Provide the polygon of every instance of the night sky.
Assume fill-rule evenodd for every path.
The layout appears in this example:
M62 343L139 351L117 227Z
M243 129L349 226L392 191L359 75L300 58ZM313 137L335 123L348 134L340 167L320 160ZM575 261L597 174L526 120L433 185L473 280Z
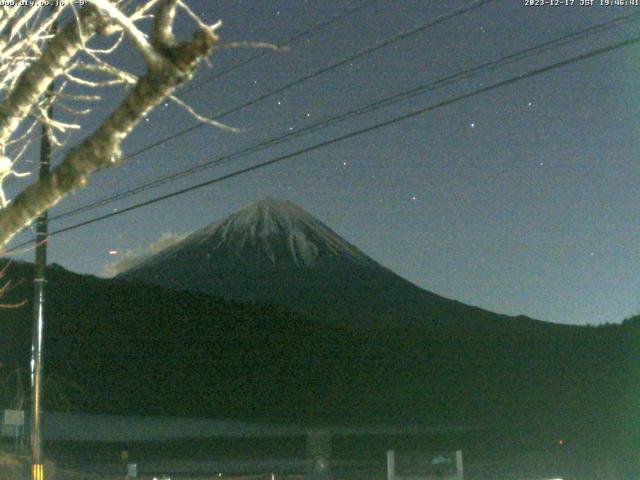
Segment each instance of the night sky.
M637 158L640 147L640 46L634 45L581 61L439 108L425 114L160 203L52 237L48 259L74 271L103 275L106 266L128 255L144 253L156 240L197 230L266 195L294 201L379 262L428 291L501 313L520 314L558 323L592 324L618 322L640 310L640 165ZM206 126L132 158L118 168L97 173L86 190L69 197L50 213L56 215L140 184L287 133L372 102L617 17L640 12L640 7L579 6L527 6L524 0L496 0L328 72L224 118L225 123L243 130L237 134ZM289 51L271 52L211 82L206 79L262 51L249 48L219 49L212 54L212 66L205 69L179 94L202 114L215 115L242 104L392 36L473 3L468 1L379 0L291 44ZM52 231L254 164L447 100L474 90L637 35L639 20L350 120L85 213L52 222ZM341 0L235 1L189 0L189 4L209 23L222 19L221 42L262 41L278 44L313 25L351 10L361 2ZM148 116L125 143L125 154L197 123L177 106L167 103ZM95 109L85 131L91 131L122 94L121 89L105 90L106 103ZM140 72L139 60L129 49L113 61ZM29 231L17 237L9 247L31 238ZM13 195L24 182L15 181L6 187Z

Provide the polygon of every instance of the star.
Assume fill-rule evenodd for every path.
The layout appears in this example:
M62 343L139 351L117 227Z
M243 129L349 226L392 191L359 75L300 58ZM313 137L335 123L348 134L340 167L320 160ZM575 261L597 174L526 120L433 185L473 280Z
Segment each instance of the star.
M471 128L475 128L476 124L473 122L471 122L470 125Z

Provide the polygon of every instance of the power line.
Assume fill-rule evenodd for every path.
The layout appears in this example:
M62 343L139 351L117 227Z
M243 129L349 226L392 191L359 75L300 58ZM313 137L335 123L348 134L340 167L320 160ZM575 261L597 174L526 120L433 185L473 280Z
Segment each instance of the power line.
M302 38L327 27L342 20L364 8L381 0L365 0L352 8L344 12L326 20L321 21L298 33L280 42L280 44L286 46ZM238 62L223 70L209 77L198 82L193 82L180 93L187 94L196 89L201 87L205 84L221 78L227 74L240 68L260 58L274 53L274 50L263 50L258 53L242 61ZM136 156L148 150L156 147L167 141L172 140L204 125L202 122L187 129L180 131L173 135L166 137L158 142L149 145L123 158L123 160L127 160ZM219 114L218 119L233 112L229 111ZM246 104L239 107L243 108L250 105Z
M280 42L280 45L286 46L300 39L340 21L347 17L380 0L365 0L354 7L342 13L323 21L321 21L298 33ZM222 77L229 73L238 69L260 58L274 53L273 50L263 50L258 53L225 69L209 77L198 82L191 83L188 87L184 89L183 94L189 93L207 83L209 83Z
M478 95L504 87L526 79L534 77L565 66L591 58L625 47L640 43L640 36L632 38L551 64L472 91L392 118L388 120L310 146L218 177L131 206L118 211L100 216L66 227L51 232L49 236L60 234L141 208L233 178L319 149L407 120ZM8 254L35 241L34 240L29 240L8 250Z
M563 36L480 65L454 73L438 80L384 98L341 114L327 118L316 123L289 133L251 145L235 152L218 157L195 166L142 184L138 186L81 206L54 216L51 220L58 220L70 217L146 191L191 175L204 170L270 147L328 127L337 123L399 102L462 80L468 79L488 71L492 71L496 69L548 51L575 41L584 39L592 35L623 24L639 20L640 12L610 20Z
M290 82L276 89L227 110L213 117L216 120L220 120L227 116L254 105L260 102L319 76L381 49L410 37L444 22L478 8L496 0L475 0L472 4L455 10L436 19L408 29L337 61ZM207 125L206 123L198 123L165 137L123 157L122 161L128 160L170 141Z

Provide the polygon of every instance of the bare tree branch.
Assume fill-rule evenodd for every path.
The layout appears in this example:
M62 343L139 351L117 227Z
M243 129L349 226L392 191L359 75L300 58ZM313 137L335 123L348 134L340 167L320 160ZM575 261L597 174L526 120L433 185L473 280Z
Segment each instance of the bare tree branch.
M158 67L162 61L162 58L148 41L145 34L137 28L132 20L124 14L109 0L92 0L95 5L117 23L121 26L148 64L154 68Z
M99 14L93 7L88 6L83 8L79 15L79 22L69 22L49 43L42 56L33 63L22 73L15 86L0 105L0 153L4 150L5 145L20 123L31 111L54 78L63 72L73 57L82 47L82 40L81 35L93 35L101 20Z
M4 245L19 231L70 192L87 184L89 175L95 171L118 163L121 156L120 146L122 141L148 112L172 93L176 87L190 79L198 65L211 51L217 39L211 28L196 31L191 41L178 42L172 34L172 24L175 16L176 0L166 0L160 3L152 29L151 45L159 60L148 64L148 72L138 79L132 89L122 102L95 132L87 137L80 145L70 150L62 161L52 172L49 178L40 180L23 190L7 207L0 211L0 245ZM40 66L35 70L49 80L54 76L62 73L71 60L71 52L80 49L81 41L77 26L64 28L63 34L58 34L42 57L49 60L40 60L27 70L35 75L34 82L40 85L46 83L34 73L35 64ZM19 115L10 110L4 123L0 120L0 142L7 138L31 107L26 101L36 102L38 89L34 89L28 98L19 97L12 104L23 104ZM81 15L89 30L96 31L99 19L93 19L93 14L82 11ZM60 58L51 53L53 49Z

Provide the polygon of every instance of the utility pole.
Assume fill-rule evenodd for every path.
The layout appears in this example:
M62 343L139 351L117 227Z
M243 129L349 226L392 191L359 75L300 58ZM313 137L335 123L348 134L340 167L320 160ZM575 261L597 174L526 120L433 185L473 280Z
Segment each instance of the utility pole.
M45 295L48 228L48 212L46 211L36 219L36 239L34 285L35 289L33 315L31 373L31 436L32 470L32 480L43 480L44 476L43 467L42 436L41 430L42 416L42 386L43 352L45 310ZM49 134L49 126L43 123L41 129L40 160L39 179L44 179L49 176L50 170L51 144ZM48 109L49 117L52 112L52 105ZM48 87L52 90L53 86Z
M44 211L36 220L36 238L34 276L34 298L32 340L31 377L31 425L30 436L32 460L32 480L44 480L43 451L43 446L41 426L42 422L43 348L45 312L45 297L48 227L48 212ZM52 146L50 126L43 122L41 126L40 149L39 180L43 180L49 178ZM54 82L50 83L47 92L48 100L52 102L54 90ZM53 118L53 103L47 107L47 118ZM58 30L55 22L52 27L53 31Z

